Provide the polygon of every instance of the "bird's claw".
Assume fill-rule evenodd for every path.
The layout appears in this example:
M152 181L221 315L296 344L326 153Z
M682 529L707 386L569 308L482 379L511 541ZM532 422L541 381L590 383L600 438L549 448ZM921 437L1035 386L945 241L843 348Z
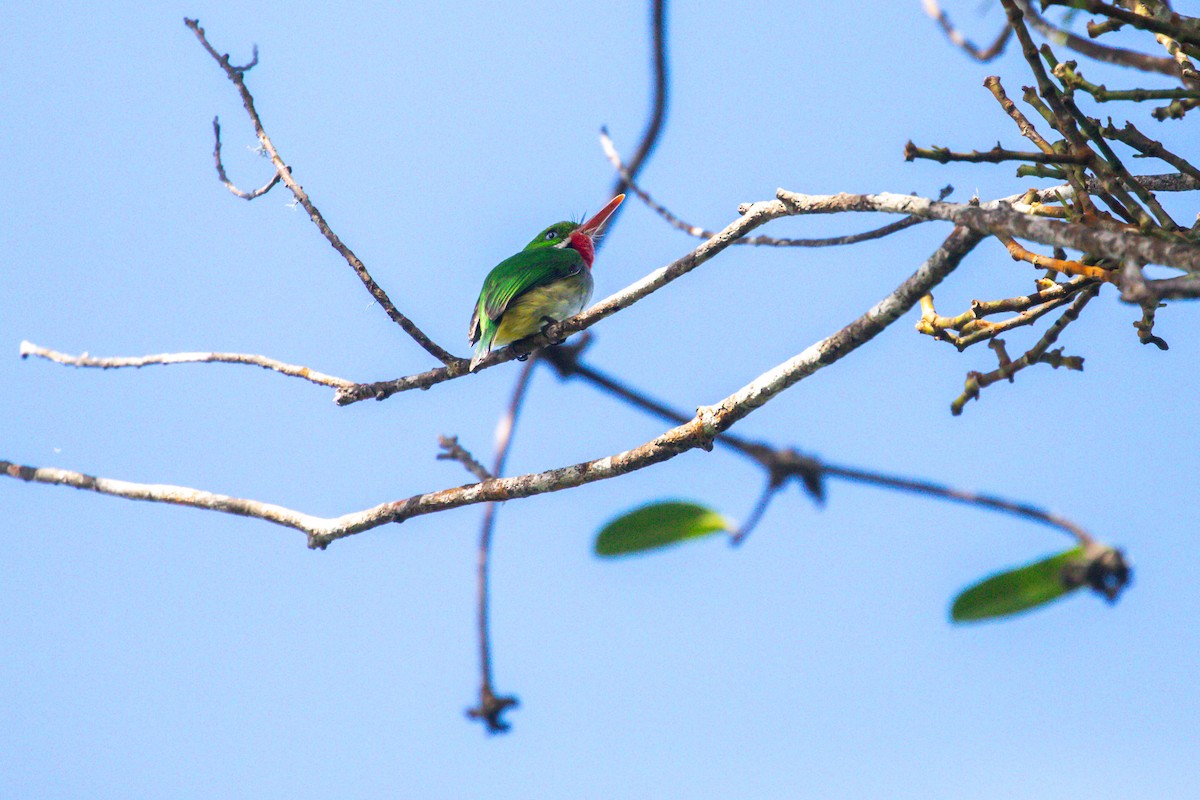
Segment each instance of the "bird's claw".
M567 340L565 336L551 337L548 331L549 327L560 322L548 316L543 316L542 319L544 323L541 329L541 333L545 335L550 344L555 346L560 345Z

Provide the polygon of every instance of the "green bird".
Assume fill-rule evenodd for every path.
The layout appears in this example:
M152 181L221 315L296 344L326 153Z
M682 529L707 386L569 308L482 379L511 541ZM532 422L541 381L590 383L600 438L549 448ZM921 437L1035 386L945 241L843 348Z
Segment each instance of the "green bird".
M624 199L624 194L613 197L599 212L582 224L568 221L555 223L541 232L521 251L498 264L485 279L470 322L469 341L476 346L469 370L473 371L492 350L538 332L548 325L578 314L585 308L592 295L594 285L591 270L595 252L595 241L600 229Z

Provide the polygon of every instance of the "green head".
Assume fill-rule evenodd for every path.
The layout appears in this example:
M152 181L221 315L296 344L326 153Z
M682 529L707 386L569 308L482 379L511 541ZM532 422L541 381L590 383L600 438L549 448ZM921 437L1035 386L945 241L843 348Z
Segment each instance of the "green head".
M558 222L543 230L523 250L532 251L553 247L569 247L578 251L590 269L595 251L595 241L601 228L624 199L624 194L619 194L611 200L598 212L586 221L579 223L568 221Z
M529 251L547 247L564 246L564 242L570 242L570 235L580 227L580 223L568 221L562 221L549 226L537 235L523 250Z

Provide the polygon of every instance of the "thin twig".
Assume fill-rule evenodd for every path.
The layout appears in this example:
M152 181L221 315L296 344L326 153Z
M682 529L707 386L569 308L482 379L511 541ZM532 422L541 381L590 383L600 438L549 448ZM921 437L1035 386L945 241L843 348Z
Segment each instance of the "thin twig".
M991 495L960 489L933 482L888 475L836 465L826 464L822 466L829 478L841 478L855 482L884 487L906 492L915 493L970 505L979 506L1033 520L1063 531L1075 537L1081 544L1086 545L1094 540L1082 527L1067 518L1036 506L1022 502L1009 500Z
M653 42L652 59L653 81L653 93L650 117L640 143L629 163L628 176L622 174L615 180L609 197L624 193L630 182L638 175L656 146L665 122L669 88L666 25L666 0L651 0L651 35ZM619 206L608 219L607 228L611 233L613 225L623 209ZM604 241L603 237L595 243L598 248Z
M244 81L244 72L257 61L257 57L248 67L236 67L230 64L228 54L219 54L208 41L204 30L196 19L185 18L185 24L191 29L207 52L214 58L237 89L260 142L273 164L279 177L290 190L331 245L348 263L376 301L394 321L428 353L447 366L462 361L440 347L395 306L386 293L374 280L361 260L336 235L300 185L292 177L290 167L284 162L266 133L255 107L254 100Z
M1101 0L1043 0L1043 6L1068 6L1085 10L1090 13L1108 17L1142 30L1164 35L1178 42L1200 46L1200 35L1189 32L1180 25L1167 22L1106 3Z
M1101 44L1082 37L1053 25L1038 13L1031 3L1026 0L1015 0L1032 27L1044 37L1098 61L1129 67L1143 71L1159 73L1173 77L1179 77L1179 68L1171 58L1158 57L1139 52Z
M760 496L745 522L731 535L730 544L734 546L740 545L759 524L772 500L782 485L769 477Z
M1079 293L1070 307L1047 330L1035 345L1021 357L1010 361L1003 359L999 368L987 373L972 372L968 376L963 393L951 403L951 413L958 417L970 400L979 398L981 389L1002 380L1011 380L1015 373L1035 363L1049 363L1056 368L1063 365L1070 369L1082 369L1082 359L1065 357L1049 357L1046 351L1057 339L1066 326L1075 321L1084 307L1099 292L1100 284L1093 284Z
M984 79L984 85L993 95L1001 105L1003 109L1017 125L1022 135L1031 141L1045 154L1051 154L1055 153L1053 146L1041 135L1023 113L1007 95L998 76L989 76Z
M1127 121L1123 129L1117 129L1110 120L1109 124L1101 131L1105 137L1118 140L1148 156L1159 159L1171 165L1181 172L1200 181L1200 169L1193 165L1185 159L1167 150L1160 142L1151 139L1140 132L1132 123Z
M1030 325L1049 312L1071 301L1077 293L1093 282L1088 278L1076 278L1066 283L1044 282L1051 284L1034 294L993 301L972 301L970 309L957 316L947 317L936 315L931 294L921 300L922 316L915 326L917 331L951 343L961 352L973 345L1015 328ZM999 322L992 322L985 317L1015 311L1020 313ZM951 334L952 329L960 335Z
M437 455L437 460L452 460L462 464L466 470L480 481L488 480L495 476L476 460L472 454L460 445L456 436L439 436L438 443L444 452Z
M232 183L227 176L221 157L221 144L219 118L214 116L213 120L214 142L214 160L219 179L233 195L249 201L268 193L281 179L278 172L263 186L256 190L249 192L245 192ZM257 49L255 53L254 63L257 63ZM241 71L250 68L245 66Z
M499 503L491 502L485 505L478 548L477 567L477 625L481 675L479 705L467 711L469 718L481 720L490 734L508 731L511 725L501 718L506 710L519 704L516 696L496 696L493 685L489 619L489 572L491 545ZM496 432L496 451L491 477L502 477L515 427L538 356L536 352L525 363L519 373L508 408L498 422Z
M98 358L85 353L76 356L63 353L22 340L19 353L22 358L33 356L69 366L100 369L139 368L151 365L166 365L184 363L224 363L253 365L320 385L343 390L357 386L355 382L321 373L304 366L289 364L257 354L206 352L188 352L159 354L136 357L120 357Z
M960 48L974 59L985 63L994 59L1004 52L1004 48L1011 36L1012 30L1009 26L1004 26L990 45L982 49L964 37L950 21L948 17L935 0L924 0L924 9L930 17L937 21L950 42Z
M824 478L834 478L977 506L1028 519L1066 532L1085 544L1093 540L1084 529L1067 518L1030 504L957 488L934 482L826 462L815 457L801 454L790 448L782 448L723 432L715 440L716 444L723 445L749 459L767 471L769 487L789 477L798 477L807 486L812 482L820 483ZM546 350L544 360L555 368L563 379L578 378L649 414L673 422L686 422L688 416L583 362L579 357L580 346L565 346ZM756 511L763 505L768 489L756 504Z
M1081 89L1093 97L1098 102L1109 102L1118 101L1141 102L1152 100L1175 99L1200 99L1200 91L1179 88L1169 89L1152 89L1138 88L1127 90L1109 90L1106 86L1092 83L1084 78L1075 63L1069 61L1060 63L1061 70L1056 70L1056 75L1070 88Z
M884 237L927 220L915 216L862 233L833 237L797 239L764 236L742 237L733 243L739 245L787 247L819 247L848 245ZM676 229L696 238L710 239L719 234L684 221L658 202L640 186L620 157L606 129L602 129L600 135L601 145L608 159L623 180L626 190L631 191L645 204ZM953 187L945 187L938 198L943 199L949 194Z

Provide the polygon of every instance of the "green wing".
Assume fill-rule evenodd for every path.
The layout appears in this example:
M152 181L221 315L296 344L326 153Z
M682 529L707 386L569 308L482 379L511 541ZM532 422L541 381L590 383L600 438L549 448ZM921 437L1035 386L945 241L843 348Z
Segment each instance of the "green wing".
M479 341L480 336L499 321L514 300L530 290L553 283L578 273L585 268L582 256L573 248L542 248L519 252L496 266L485 279L470 326L470 342ZM480 318L485 315L486 320Z

